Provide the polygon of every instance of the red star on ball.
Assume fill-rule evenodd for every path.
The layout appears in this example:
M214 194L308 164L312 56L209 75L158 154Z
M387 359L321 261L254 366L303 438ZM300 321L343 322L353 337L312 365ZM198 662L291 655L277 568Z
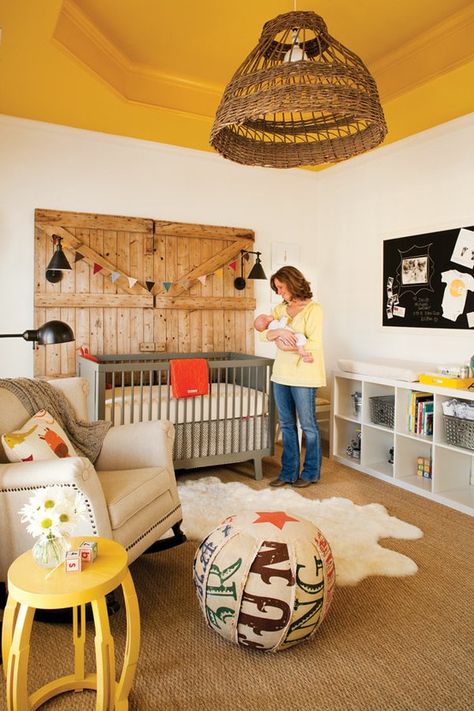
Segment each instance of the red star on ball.
M259 518L252 523L270 523L276 526L277 528L282 529L287 522L295 521L296 522L299 520L288 515L282 511L272 511L270 512L257 512Z

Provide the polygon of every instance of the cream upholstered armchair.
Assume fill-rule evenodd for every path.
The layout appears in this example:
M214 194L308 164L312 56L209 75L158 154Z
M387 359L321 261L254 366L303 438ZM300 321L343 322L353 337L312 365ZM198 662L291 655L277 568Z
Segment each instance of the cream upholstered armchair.
M5 582L9 565L19 555L33 545L33 539L20 519L19 510L39 488L54 485L66 487L82 492L87 502L88 516L77 529L77 535L96 535L113 539L125 546L130 562L149 549L158 550L186 539L179 528L182 517L172 459L174 432L173 425L166 421L151 421L112 427L107 433L99 456L94 466L88 459L79 456L50 460L8 463L0 443L0 528L2 544L0 548L0 582ZM16 431L31 417L18 399L5 388L0 388L0 433ZM61 390L71 403L78 419L87 421L87 381L81 378L67 378L49 381L52 385ZM173 535L167 536L169 530Z

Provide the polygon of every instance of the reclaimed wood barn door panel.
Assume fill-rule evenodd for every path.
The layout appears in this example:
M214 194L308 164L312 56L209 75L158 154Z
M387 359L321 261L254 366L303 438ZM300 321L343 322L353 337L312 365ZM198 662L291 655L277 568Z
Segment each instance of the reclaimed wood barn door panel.
M221 350L254 353L253 324L255 304L252 281L243 291L236 291L232 283L240 268L240 250L253 248L253 230L126 217L37 209L35 213L35 325L59 318L72 326L76 339L73 343L38 348L35 352L35 376L67 376L76 374L76 354L82 345L95 355L158 351L165 352L207 352ZM63 273L63 279L54 285L46 280L45 271L53 252L52 235L59 236L72 269ZM235 271L229 266L235 259L238 263Z

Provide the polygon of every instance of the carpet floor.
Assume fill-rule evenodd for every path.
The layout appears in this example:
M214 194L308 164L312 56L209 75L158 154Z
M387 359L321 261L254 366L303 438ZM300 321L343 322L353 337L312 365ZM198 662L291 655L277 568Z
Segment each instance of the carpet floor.
M137 675L130 697L130 711L242 711L250 709L261 711L461 711L471 710L474 696L474 637L473 633L474 567L474 519L368 476L353 471L324 458L321 483L299 492L311 498L344 496L359 504L382 503L390 513L421 528L425 536L415 541L389 539L390 547L411 557L420 569L415 575L403 578L369 577L354 587L337 587L328 615L312 640L275 655L241 648L225 641L205 625L192 584L192 560L196 545L194 541L158 554L143 556L130 566L139 597L142 625L142 643ZM69 625L34 623L29 675L31 689L72 669L71 636ZM225 481L240 481L261 489L279 472L275 458L265 461L263 482L254 482L250 465L208 469L180 476L219 476ZM43 709L79 711L95 708L95 693L90 691L53 698ZM110 619L118 660L122 658L125 634L124 609ZM87 666L94 669L93 627L88 625ZM5 708L5 693L2 679L0 708Z

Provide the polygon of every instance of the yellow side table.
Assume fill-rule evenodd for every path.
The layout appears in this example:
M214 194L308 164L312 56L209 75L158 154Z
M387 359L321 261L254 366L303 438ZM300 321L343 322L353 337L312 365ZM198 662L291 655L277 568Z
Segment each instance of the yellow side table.
M8 572L8 600L4 613L2 639L2 646L6 683L8 711L33 711L49 699L66 691L92 689L97 690L96 711L124 711L128 709L128 696L135 675L140 643L140 621L137 597L128 566L127 554L123 546L111 540L94 537L98 544L98 556L92 564L86 564L81 572L66 573L63 565L52 572L37 565L33 560L31 550L21 555L11 566ZM27 679L30 638L35 609L60 609L72 606L73 613L74 673L54 680L29 695ZM114 644L110 629L105 596L120 585L122 586L126 610L127 630L124 662L119 682L115 678L115 663ZM84 653L86 628L85 603L91 603L95 629L96 673L85 673ZM71 539L72 548L78 548L81 541L88 538Z

